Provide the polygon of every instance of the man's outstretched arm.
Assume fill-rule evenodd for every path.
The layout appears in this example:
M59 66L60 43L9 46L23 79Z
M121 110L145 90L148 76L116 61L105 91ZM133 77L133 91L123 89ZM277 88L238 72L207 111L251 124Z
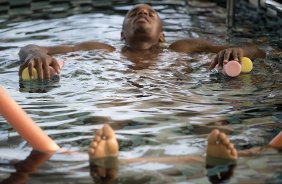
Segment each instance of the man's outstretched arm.
M248 43L241 46L218 45L216 45L209 41L201 39L184 39L175 42L171 44L169 48L177 52L192 53L203 53L201 52L217 53L217 54L215 58L211 63L209 68L212 69L218 64L220 68L221 67L223 66L224 61L235 60L240 61L241 57L247 57L252 59L256 58L265 57L265 52L258 48L256 45Z
M39 79L44 79L42 78L49 79L50 77L49 66L53 67L58 74L59 72L60 67L56 59L52 56L56 54L61 54L78 51L83 50L91 50L100 49L105 50L110 52L115 50L115 48L107 44L102 43L98 42L91 41L89 42L85 42L73 45L62 45L56 46L46 47L35 45L28 45L24 47L21 48L19 52L19 56L20 60L23 64L21 64L19 71L19 76L21 77L22 72L27 66L29 69L29 74L32 78L33 76L33 68L35 67L37 70Z

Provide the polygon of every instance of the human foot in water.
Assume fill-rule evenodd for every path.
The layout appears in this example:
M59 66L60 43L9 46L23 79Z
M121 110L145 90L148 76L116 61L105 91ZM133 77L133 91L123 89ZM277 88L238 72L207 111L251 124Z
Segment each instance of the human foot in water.
M238 155L237 151L234 147L234 146L230 141L226 134L216 129L209 134L209 135L207 139L208 142L207 149L206 161L207 175L209 179L212 183L224 183L232 177L236 164L233 162L237 159ZM225 167L221 167L222 165L227 166Z
M91 159L95 159L107 157L116 157L118 156L119 148L118 143L116 139L115 134L112 128L107 124L105 124L103 128L98 130L97 131L95 137L92 141L89 147L89 156Z
M216 129L209 134L208 139L207 152L207 156L218 158L233 160L236 160L238 157L237 151L234 147L234 146L230 141L226 134Z
M110 183L114 181L117 177L118 169L117 170L118 165L118 161L117 158L119 150L118 142L117 142L114 131L113 130L108 124L105 124L103 128L98 130L97 130L96 134L94 138L90 144L88 154L89 152L90 169L90 173L96 183Z

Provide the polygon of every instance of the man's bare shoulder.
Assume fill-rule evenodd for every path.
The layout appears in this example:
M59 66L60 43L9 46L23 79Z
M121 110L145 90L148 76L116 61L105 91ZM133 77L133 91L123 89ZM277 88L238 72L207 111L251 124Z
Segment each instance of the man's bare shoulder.
M218 46L209 41L204 39L192 38L188 38L184 39L181 39L176 41L169 45L169 49L170 49L177 52L191 53L208 52L218 52ZM219 49L221 49L220 47Z
M74 51L85 50L90 50L101 49L111 52L117 50L114 47L108 44L100 42L94 41L85 41L87 42L82 42L74 45Z

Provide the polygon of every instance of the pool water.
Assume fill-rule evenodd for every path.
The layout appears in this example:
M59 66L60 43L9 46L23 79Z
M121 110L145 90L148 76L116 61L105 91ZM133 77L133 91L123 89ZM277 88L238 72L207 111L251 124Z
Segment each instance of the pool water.
M110 122L117 135L120 146L120 159L127 158L174 156L182 156L187 155L205 157L206 137L213 128L218 128L229 134L238 150L267 144L282 128L282 73L281 51L276 46L280 39L279 35L273 35L267 32L251 33L242 27L240 32L227 33L223 9L217 6L191 7L157 5L155 6L164 22L166 39L168 43L181 38L205 38L220 44L236 44L240 42L253 42L267 51L267 58L254 60L254 70L249 74L243 74L236 78L228 78L207 69L208 64L214 55L210 54L182 54L166 50L154 58L143 60L137 63L130 60L120 54L123 43L120 39L120 33L123 15L96 13L76 15L64 18L45 20L29 20L18 22L1 22L0 35L0 84L4 86L10 94L26 111L61 147L78 153L74 154L57 153L44 163L33 173L16 172L15 165L18 161L25 160L31 151L30 147L0 116L0 180L6 182L8 178L16 178L31 184L42 183L94 183L91 175L87 152L93 133L105 123ZM107 43L117 48L116 52L91 51L72 53L56 56L65 62L60 81L36 82L19 82L18 75L19 62L17 54L20 48L28 44L49 45L70 44L90 40L95 40ZM120 166L119 171L118 183L209 183L208 175L212 172L206 169L204 163L193 163L189 164L179 163L148 163L141 162ZM282 183L282 154L271 151L258 156L238 159L236 167L232 168L233 175L225 182L230 183ZM22 167L29 167L29 163L24 163Z

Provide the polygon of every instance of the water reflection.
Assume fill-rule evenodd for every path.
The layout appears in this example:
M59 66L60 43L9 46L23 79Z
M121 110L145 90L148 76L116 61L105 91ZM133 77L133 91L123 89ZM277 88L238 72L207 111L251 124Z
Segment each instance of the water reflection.
M36 173L39 168L45 161L49 160L52 155L53 154L49 154L41 152L36 151L32 151L28 157L24 160L18 162L14 165L15 169L15 172L11 173L9 177L1 181L1 184L17 184L28 183L28 181L32 174Z
M40 81L36 80L27 81L19 80L19 84L20 92L37 93L46 93L50 91L55 88L60 87L60 84L58 83L60 79L59 75L58 77L54 78L53 78L50 80L44 80Z

